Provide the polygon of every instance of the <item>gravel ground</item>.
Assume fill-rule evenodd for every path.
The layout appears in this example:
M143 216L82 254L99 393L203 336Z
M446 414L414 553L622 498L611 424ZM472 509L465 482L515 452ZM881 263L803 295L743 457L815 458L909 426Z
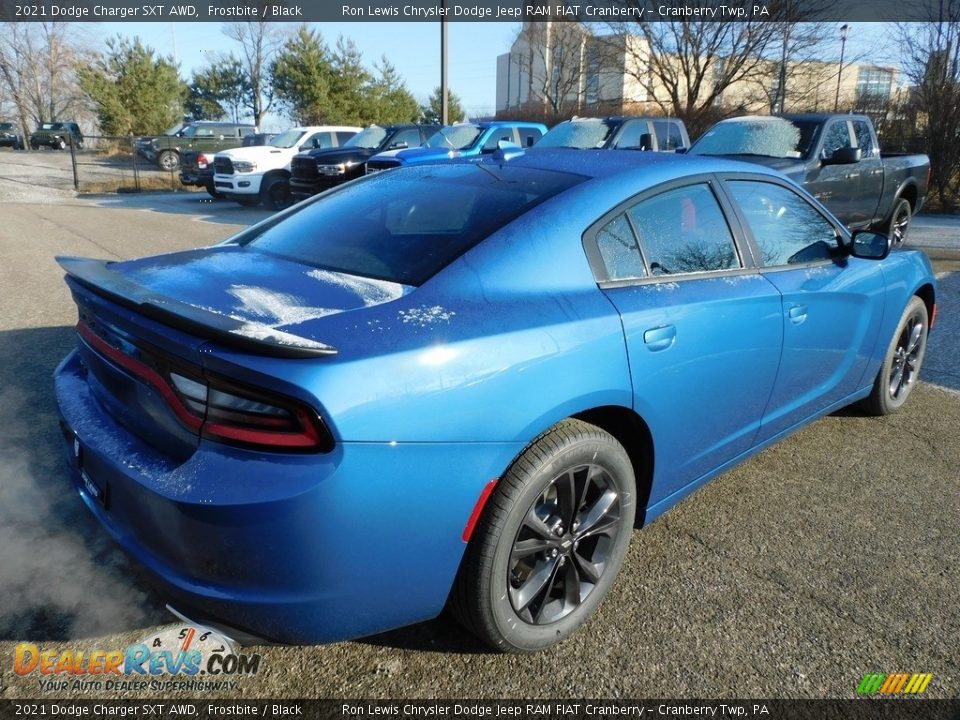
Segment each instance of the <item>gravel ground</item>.
M851 697L864 672L933 672L928 697L956 697L960 691L956 639L960 634L960 534L960 443L960 398L957 365L960 274L941 277L940 324L931 338L925 377L943 386L922 384L901 413L881 420L844 412L825 418L712 482L645 530L635 532L626 565L597 617L573 639L550 651L526 657L489 654L446 618L359 641L326 646L252 648L263 655L261 673L242 680L230 695L241 697ZM52 256L62 254L125 258L210 243L266 214L183 194L77 199L70 196L52 206L47 190L19 193L0 152L0 402L0 698L40 696L36 678L14 676L10 661L16 641L28 639L53 649L113 649L142 638L170 619L158 598L70 492L62 465L49 375L73 343L74 309ZM936 250L940 269L953 269L952 249ZM960 223L953 224L950 243L960 250ZM920 222L911 242L922 245L926 236Z

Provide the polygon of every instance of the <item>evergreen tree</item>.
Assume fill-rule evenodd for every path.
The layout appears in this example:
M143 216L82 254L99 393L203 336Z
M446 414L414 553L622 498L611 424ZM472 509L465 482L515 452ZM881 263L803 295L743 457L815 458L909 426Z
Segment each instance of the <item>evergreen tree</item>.
M368 104L375 114L373 121L381 125L405 122L415 122L420 118L421 110L415 98L409 91L395 67L384 56L376 69L379 75L370 85L367 92L368 98Z
M171 58L158 57L152 48L143 45L139 38L131 40L119 36L107 41L107 52L97 56L90 67L81 67L78 72L81 87L95 104L101 130L106 135L150 135L159 133L181 118L187 88Z
M331 120L330 99L329 95L333 70L329 51L319 33L302 26L283 46L271 66L270 73L275 97L279 100L287 115L295 122L305 125L321 124Z
M441 106L442 94L441 88L438 86L434 90L429 99L427 104L421 107L421 111L422 121L426 123L442 123L442 110ZM457 122L462 122L465 118L465 114L462 108L460 99L456 94L448 90L448 122L452 123Z

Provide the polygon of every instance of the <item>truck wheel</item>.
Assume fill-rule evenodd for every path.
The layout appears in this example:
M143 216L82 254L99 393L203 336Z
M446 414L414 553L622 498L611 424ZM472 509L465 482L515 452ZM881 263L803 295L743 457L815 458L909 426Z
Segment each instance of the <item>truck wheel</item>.
M158 165L163 170L172 172L178 169L180 164L180 159L178 154L175 151L165 150L160 152L157 158Z
M892 247L899 247L904 241L908 232L912 216L911 206L908 200L900 198L895 202L888 230L891 241Z
M635 477L628 454L614 437L597 427L578 420L564 420L535 440L497 483L468 546L450 598L450 609L460 622L497 651L528 652L543 649L565 639L592 616L611 585L626 555L635 516Z
M205 184L205 188L210 196L216 199L223 199L224 195L220 192L216 190L214 185L212 181Z
M38 143L32 142L30 144L32 150L34 151L38 151L40 147Z
M279 210L288 206L292 201L289 183L285 178L275 176L271 178L266 178L260 192L261 200L263 204L267 209L274 210Z
M66 141L62 138L57 138L54 142L54 146L56 149L63 150L66 148Z

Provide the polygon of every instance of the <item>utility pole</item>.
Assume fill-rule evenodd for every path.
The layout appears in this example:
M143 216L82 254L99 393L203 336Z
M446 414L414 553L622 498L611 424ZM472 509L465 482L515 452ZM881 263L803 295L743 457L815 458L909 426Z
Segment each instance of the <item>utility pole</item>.
M449 119L448 76L448 31L445 11L441 16L441 39L440 43L441 53L441 123L447 126ZM441 0L441 8L446 9L446 0Z

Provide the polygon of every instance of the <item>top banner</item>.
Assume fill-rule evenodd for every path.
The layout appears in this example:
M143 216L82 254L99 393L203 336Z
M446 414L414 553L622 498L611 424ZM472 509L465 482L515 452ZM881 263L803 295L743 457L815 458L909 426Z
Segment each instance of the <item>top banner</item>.
M943 11L943 0L839 0L827 3L822 0L586 0L580 2L512 0L280 0L111 0L0 0L0 22L144 22L231 22L235 21L310 22L431 21L476 22L562 21L603 23L687 21L728 22L833 21L864 22L935 22Z

